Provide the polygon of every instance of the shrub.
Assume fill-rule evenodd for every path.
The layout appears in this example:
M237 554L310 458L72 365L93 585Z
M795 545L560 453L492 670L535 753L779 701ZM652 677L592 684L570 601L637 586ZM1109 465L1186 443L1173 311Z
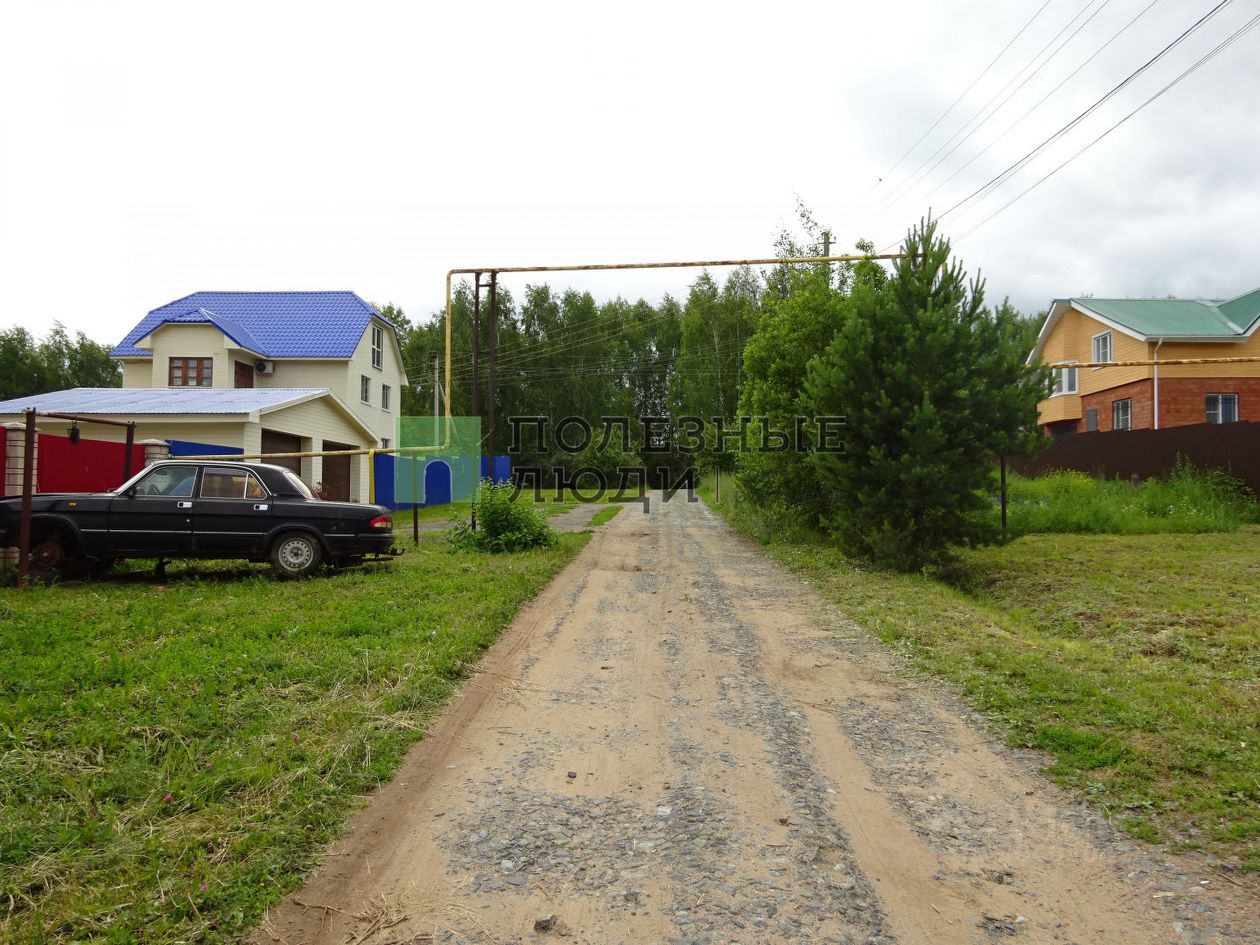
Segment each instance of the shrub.
M477 550L497 553L522 551L530 548L551 546L556 540L556 534L547 522L545 515L528 501L522 501L509 483L482 482L480 501L475 505L478 527L475 531L466 523L460 523L451 530L449 540L454 547L463 550Z

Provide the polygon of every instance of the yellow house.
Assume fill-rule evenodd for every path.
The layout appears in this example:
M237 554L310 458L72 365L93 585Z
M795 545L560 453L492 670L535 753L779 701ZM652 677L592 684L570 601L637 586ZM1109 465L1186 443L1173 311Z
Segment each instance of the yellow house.
M1054 393L1039 404L1039 421L1049 435L1124 429L1158 428L1188 424L1260 419L1260 289L1228 300L1188 299L1114 299L1076 298L1054 299L1028 363L1156 361L1256 357L1250 362L1056 368Z

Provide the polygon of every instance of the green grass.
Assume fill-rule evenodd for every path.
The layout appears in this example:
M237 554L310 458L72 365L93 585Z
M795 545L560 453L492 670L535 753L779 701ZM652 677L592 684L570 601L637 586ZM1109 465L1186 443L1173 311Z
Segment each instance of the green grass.
M1012 535L1043 533L1143 534L1158 533L1193 533L1231 531L1247 523L1260 522L1260 505L1234 480L1218 472L1180 468L1166 478L1149 479L1137 483L1096 478L1077 472L1059 471L1034 479L1012 476L1008 482L1008 526Z
M810 579L850 617L908 655L920 668L951 680L970 702L1005 727L1013 744L1041 748L1054 758L1046 773L1093 802L1136 838L1203 850L1260 870L1260 527L1246 526L1232 533L1168 535L1029 535L1002 546L966 551L950 570L933 575L899 575L871 570L848 559L815 534L769 541L768 552ZM759 519L725 489L719 510L736 524Z
M284 892L295 887L319 848L335 836L362 794L389 777L434 713L510 619L579 549L589 536L565 535L554 548L502 556L454 553L433 536L393 564L280 584L256 566L173 565L164 584L141 572L125 572L107 582L0 591L0 937L6 941L233 942Z
M620 506L609 506L596 513L591 519L589 523L591 527L597 527L611 520L620 510Z

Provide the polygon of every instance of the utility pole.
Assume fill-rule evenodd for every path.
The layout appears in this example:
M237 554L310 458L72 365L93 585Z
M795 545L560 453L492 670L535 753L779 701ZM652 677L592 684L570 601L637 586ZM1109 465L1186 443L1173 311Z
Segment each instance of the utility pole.
M488 446L488 457L487 470L489 478L494 479L495 442L496 367L497 347L497 271L491 271L489 288L490 294L490 317L488 347L488 399L487 408L489 432L487 440Z
M826 229L822 231L822 255L826 257L830 256L831 242L832 236L831 231ZM831 263L827 261L824 265L827 275L828 285L830 285L831 269Z
M472 416L479 417L480 355L480 308L481 272L475 272L474 277L474 296L472 336L472 377L471 402L470 411Z

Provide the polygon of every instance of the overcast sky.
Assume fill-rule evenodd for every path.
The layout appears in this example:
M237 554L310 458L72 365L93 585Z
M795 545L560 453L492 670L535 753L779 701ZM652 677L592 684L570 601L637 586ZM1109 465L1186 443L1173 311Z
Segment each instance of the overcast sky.
M44 331L56 320L113 344L150 309L201 289L346 289L425 317L441 305L445 270L458 267L767 256L799 199L835 232L837 252L866 236L883 248L930 206L940 214L1028 152L1184 31L1217 0L1159 0L1102 53L1007 134L998 136L1150 3L1146 0L1052 0L1029 22L1044 0L759 5L732 3L541 4L42 2L4 5L0 18L0 323ZM981 268L993 299L1006 295L1028 312L1067 294L1231 296L1260 286L1255 233L1260 214L1260 29L1252 31L1045 183L969 234L971 227L1101 133L1260 11L1260 0L1233 0L1185 42L991 196L947 214L942 225L969 269ZM691 275L675 272L556 277L552 283L589 288L598 297L682 294ZM909 157L896 163L1027 23L1025 31ZM1032 78L934 170L931 165L986 116L1029 74ZM901 187L923 163L922 183Z

